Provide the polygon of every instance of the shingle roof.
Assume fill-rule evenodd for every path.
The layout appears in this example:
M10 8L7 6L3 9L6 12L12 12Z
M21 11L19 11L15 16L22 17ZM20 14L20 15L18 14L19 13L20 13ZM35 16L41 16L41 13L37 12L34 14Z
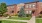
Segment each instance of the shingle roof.
M27 4L39 2L40 1L34 1L36 2L31 2L25 3L23 4Z
M14 4L12 5L6 5L9 6L13 6L18 4Z

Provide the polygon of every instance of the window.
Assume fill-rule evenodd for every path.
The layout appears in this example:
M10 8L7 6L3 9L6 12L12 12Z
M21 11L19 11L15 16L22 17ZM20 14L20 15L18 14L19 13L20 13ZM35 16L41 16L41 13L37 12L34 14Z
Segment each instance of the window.
M42 14L42 11L39 13Z
M19 13L19 12L20 11L16 12Z
M34 15L35 10L33 10L32 12Z
M29 7L30 8L33 6L30 4Z
M11 12L14 13L14 11Z
M28 8L28 4L27 3L26 8Z
M28 11L26 11L26 14L28 14Z
M33 11L29 10L29 14L31 14L31 12Z
M35 8L35 4L29 4L29 8Z
M35 8L35 5L33 3L32 7Z

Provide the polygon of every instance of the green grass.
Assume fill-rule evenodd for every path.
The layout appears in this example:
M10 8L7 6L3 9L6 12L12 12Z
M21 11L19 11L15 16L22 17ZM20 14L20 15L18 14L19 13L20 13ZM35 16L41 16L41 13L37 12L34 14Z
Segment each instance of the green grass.
M11 17L7 19L11 19L22 20L30 20L32 18L30 17Z
M36 23L42 23L42 19L36 19Z
M12 21L1 20L2 22L3 23L26 23L28 22L24 22Z

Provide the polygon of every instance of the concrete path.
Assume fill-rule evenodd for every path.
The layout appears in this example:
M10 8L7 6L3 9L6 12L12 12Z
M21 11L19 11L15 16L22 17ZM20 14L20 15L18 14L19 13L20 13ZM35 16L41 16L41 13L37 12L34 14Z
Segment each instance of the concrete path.
M13 21L25 22L28 22L28 20L20 20L8 19L0 19L0 20L4 20Z
M29 21L28 23L35 23L35 16L32 16L32 17Z
M25 22L30 23L35 23L35 16L31 16L33 17L29 20L18 20L10 19L0 18L0 20L4 20L13 21Z

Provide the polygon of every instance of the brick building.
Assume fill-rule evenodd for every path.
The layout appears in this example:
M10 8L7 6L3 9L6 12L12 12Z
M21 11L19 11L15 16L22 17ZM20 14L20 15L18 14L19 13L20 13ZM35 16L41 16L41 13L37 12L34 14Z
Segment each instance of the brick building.
M8 5L7 8L7 12L5 14L13 15L16 14L17 9L17 5L15 4L13 5Z
M13 15L18 14L22 6L24 6L24 4L20 3L20 4L8 5L7 8L7 12L5 14Z
M38 2L33 2L25 3L25 11L30 14L31 13L36 16L39 16L37 15L42 14L42 2L36 1Z
M39 1L35 2L24 3L20 4L22 3L15 5L17 4L11 5L9 5L7 6L8 12L6 12L6 14L13 15L14 14L18 14L20 10L20 9L23 5L25 9L24 9L26 14L32 14L38 16L40 14L42 14L42 2L37 2Z

